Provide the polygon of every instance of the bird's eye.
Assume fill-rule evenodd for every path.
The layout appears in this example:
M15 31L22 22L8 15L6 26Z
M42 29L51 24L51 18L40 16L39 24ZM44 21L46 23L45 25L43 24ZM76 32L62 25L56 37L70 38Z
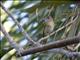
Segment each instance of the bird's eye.
M46 18L49 19L49 16Z

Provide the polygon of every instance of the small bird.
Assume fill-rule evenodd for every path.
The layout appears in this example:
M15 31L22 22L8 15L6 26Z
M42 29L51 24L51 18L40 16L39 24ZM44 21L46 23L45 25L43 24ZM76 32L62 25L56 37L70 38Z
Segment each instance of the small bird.
M48 18L43 19L43 25L44 23L43 32L43 37L48 35L53 31L54 27L54 22L52 17L50 16L46 17ZM47 39L44 40L40 43L45 44L47 43Z

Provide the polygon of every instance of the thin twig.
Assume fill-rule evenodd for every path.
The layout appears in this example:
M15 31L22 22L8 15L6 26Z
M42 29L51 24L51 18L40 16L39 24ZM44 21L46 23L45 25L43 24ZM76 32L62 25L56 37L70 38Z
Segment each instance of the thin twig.
M33 40L28 34L29 33L25 32L23 28L14 17L10 14L8 10L6 10L1 1L0 4L2 8L12 19L18 26L25 38L28 39L28 40L31 44L36 45L37 43L37 45L39 44L34 41Z
M77 46L75 46L74 50L78 49L80 47L80 43L78 43ZM77 34L80 35L80 32Z
M79 16L79 11L77 15L74 20L74 17L71 18L71 22L70 22L64 26L63 26L50 34L38 40L38 42L40 42L48 38L54 34L60 31L68 26L76 21L76 20Z

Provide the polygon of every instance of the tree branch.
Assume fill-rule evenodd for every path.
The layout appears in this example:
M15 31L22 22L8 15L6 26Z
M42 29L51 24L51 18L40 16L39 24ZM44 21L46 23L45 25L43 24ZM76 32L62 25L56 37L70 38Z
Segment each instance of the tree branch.
M66 50L62 48L55 48L57 49L52 49L47 52L52 53L58 53L63 54L68 57L80 57L80 52L71 52Z
M28 49L22 52L24 53L20 54L23 56L25 55L32 54L39 52L45 51L50 49L63 47L69 45L73 44L78 43L80 42L80 35L79 35L77 36L76 36L68 38L61 40L60 40L53 42L40 46Z
M12 47L15 49L16 49L16 50L19 54L20 56L20 52L21 54L24 49L15 42L11 36L7 33L5 29L2 25L1 20L0 21L1 26L0 27L3 34L4 34L11 46Z
M8 10L6 10L1 1L0 4L2 8L12 19L18 26L25 38L28 39L28 40L31 44L36 45L37 43L37 45L39 44L34 41L33 40L28 34L29 33L25 32L23 28L14 17L10 14Z

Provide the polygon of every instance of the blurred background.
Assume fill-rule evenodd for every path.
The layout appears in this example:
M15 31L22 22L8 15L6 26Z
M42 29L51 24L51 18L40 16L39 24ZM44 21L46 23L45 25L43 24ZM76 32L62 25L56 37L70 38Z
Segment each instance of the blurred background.
M80 14L80 3L79 3L80 1L75 1L67 0L69 1L62 0L58 1L54 0L55 1L49 0L48 1L42 0L15 0L4 0L3 3L3 4L6 9L7 10L12 14L15 19L17 19L21 26L23 26L24 29L34 41L38 41L42 36L41 31L42 33L43 23L40 21L45 18L49 15L49 12L52 17L55 25L53 32L54 31L55 31L63 26L64 26L72 20L70 18L74 16L75 19L77 13L79 12ZM25 56L21 57L17 57L12 53L13 48L11 47L9 43L4 36L4 35L1 31L0 29L0 58L2 58L6 55L8 56L6 56L7 58L5 59L10 60L69 60L69 58L62 54L48 53L49 52L45 53L39 53ZM0 8L0 12L1 10L0 15L1 21L7 32L13 37L14 41L18 43L18 44L26 49L32 46L28 46L27 40L24 37L20 31L20 29L18 27L10 17L6 14L4 10L3 11L1 7ZM48 42L51 42L56 40L61 39L68 37L74 36L78 34L79 31L80 33L80 17L75 21L76 22L72 24L51 36ZM80 47L76 49L76 51L80 51ZM75 58L78 60L79 60L79 58ZM51 13L50 11L51 9Z

